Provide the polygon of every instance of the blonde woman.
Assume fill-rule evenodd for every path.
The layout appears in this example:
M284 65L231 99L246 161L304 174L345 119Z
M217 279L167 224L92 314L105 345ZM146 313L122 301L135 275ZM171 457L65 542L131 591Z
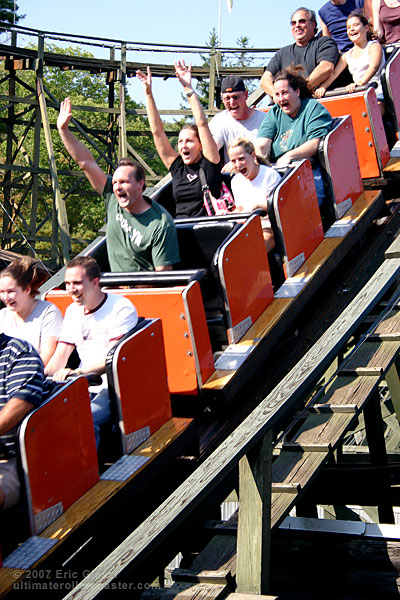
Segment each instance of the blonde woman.
M279 182L281 178L280 174L266 163L263 159L257 157L253 143L249 139L240 138L231 143L228 148L228 155L235 174L232 180L231 184L236 206L235 212L251 212L258 208L267 212L267 201L270 194ZM275 243L270 221L267 216L261 218L263 234L267 251L268 252L274 248Z

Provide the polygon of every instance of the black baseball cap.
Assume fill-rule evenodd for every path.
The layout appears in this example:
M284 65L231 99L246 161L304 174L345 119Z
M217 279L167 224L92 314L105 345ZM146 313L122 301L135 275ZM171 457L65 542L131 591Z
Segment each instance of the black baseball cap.
M221 89L221 93L230 92L242 91L246 91L246 89L243 80L238 76L234 75L230 75L222 79Z

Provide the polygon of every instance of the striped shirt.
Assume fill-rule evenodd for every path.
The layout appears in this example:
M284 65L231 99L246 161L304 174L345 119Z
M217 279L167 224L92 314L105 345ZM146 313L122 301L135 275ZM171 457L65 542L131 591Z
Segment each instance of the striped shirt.
M44 375L44 369L43 364L37 352L28 342L1 334L0 339L0 411L7 402L14 398L20 399L30 403L37 408L48 395L47 384ZM10 431L0 436L0 453L10 456L15 453L16 427Z

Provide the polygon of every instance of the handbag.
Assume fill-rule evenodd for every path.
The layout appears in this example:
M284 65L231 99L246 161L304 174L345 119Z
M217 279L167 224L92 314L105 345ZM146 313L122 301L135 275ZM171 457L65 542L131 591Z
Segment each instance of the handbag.
M208 216L212 216L222 212L231 212L235 207L234 199L227 185L223 181L221 187L221 194L218 199L212 195L206 180L205 172L202 166L200 167L199 172L200 181L202 188L204 204Z

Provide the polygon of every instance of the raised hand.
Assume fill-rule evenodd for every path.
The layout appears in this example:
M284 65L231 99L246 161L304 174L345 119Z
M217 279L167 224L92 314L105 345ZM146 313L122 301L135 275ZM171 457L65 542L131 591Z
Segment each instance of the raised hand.
M68 128L69 122L72 116L71 101L69 97L66 97L60 104L60 111L57 120L57 127L59 130Z
M191 78L191 62L187 68L184 60L180 61L176 61L174 64L175 68L175 74L178 79L184 88L192 89Z
M152 76L150 67L148 65L147 70L147 75L142 72L141 70L137 70L136 73L136 77L140 80L143 85L144 91L147 95L152 93Z

